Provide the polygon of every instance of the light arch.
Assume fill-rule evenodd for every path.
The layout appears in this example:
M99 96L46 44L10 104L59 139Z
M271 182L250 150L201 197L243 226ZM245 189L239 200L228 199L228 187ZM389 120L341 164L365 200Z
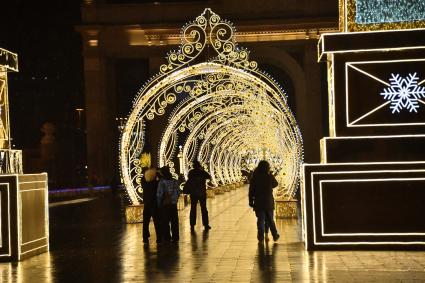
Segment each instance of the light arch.
M144 145L144 123L166 113L165 109L170 106L174 108L159 144L159 166L169 165L175 176L176 155L180 153L184 172L188 171L190 161L197 158L208 168L213 176L212 186L225 185L242 180L241 169L252 170L260 159L267 159L278 176L279 186L276 195L280 198L289 198L293 196L297 187L302 156L302 144L301 135L293 114L288 106L285 93L276 81L258 69L256 62L249 60L249 52L237 46L234 40L234 28L229 22L221 20L219 16L207 8L203 14L182 29L182 44L179 50L171 52L167 57L168 63L161 66L160 73L145 84L140 90L133 103L133 107L122 133L120 144L120 165L122 177L131 204L138 204L143 201L143 190L141 180L143 174L140 158ZM194 64L195 60L204 50L207 45L214 49L217 55L206 62ZM176 151L181 142L182 152Z

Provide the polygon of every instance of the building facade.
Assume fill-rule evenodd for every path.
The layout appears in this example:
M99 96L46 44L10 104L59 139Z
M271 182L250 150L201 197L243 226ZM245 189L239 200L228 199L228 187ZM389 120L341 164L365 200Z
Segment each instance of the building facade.
M180 43L180 28L201 14L207 6L223 18L233 22L236 27L236 39L240 46L248 48L251 52L251 58L277 81L287 93L290 106L294 113L302 133L304 144L304 161L317 163L320 159L318 144L321 137L327 136L327 105L326 64L317 62L317 44L320 34L338 32L338 0L315 1L275 0L265 1L243 0L177 1L158 1L132 0L124 1L106 0L102 1L86 0L82 6L82 24L75 28L82 34L86 102L87 154L89 181L93 183L105 184L113 182L118 173L118 148L119 132L117 126L117 119L127 116L131 109L131 103L138 90L148 79L159 71L159 66L164 63L167 52L175 49ZM151 149L154 165L157 146L153 142L161 136L161 123L147 127L147 145Z

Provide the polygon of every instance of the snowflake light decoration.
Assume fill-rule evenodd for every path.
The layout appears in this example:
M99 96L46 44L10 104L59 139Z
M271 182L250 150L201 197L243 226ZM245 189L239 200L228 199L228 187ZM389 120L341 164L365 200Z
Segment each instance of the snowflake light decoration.
M392 74L390 79L389 79L391 86L383 90L380 95L384 96L384 99L391 101L390 109L392 109L392 113L400 113L401 109L406 109L410 112L416 112L419 107L419 102L421 98L425 98L425 87L419 86L418 81L417 73L409 74L408 77L403 78L398 74Z

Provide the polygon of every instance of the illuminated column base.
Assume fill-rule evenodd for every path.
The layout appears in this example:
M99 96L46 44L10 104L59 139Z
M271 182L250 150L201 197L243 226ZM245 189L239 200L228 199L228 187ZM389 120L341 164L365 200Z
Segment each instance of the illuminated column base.
M276 218L297 218L297 201L295 200L276 200L275 203L275 214Z
M125 213L126 218L126 222L127 224L138 223L142 223L143 221L143 204L139 205L134 205L126 206Z
M41 253L49 251L48 205L47 173L41 174L16 174L0 175L0 212L1 222L0 231L1 235L0 256L0 261L19 261Z
M217 186L219 187L214 188L214 193L217 194L224 194L225 190L224 189L222 186Z

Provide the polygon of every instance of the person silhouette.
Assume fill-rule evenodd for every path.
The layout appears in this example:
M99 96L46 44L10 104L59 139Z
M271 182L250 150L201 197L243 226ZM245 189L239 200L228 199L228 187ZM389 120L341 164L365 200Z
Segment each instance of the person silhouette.
M155 168L150 168L145 171L142 181L143 195L143 205L144 203L143 212L143 241L145 244L149 243L149 236L150 238L149 227L150 219L153 218L157 241L155 242L160 243L161 239L160 226L159 221L157 201L157 194L158 180L157 173Z
M157 200L158 206L160 213L161 227L163 240L177 242L179 239L179 226L177 205L178 199L180 192L179 184L177 180L173 179L169 166L165 166L160 169L160 178L158 186L157 195ZM170 233L170 225L171 227L171 236Z
M274 207L273 188L277 187L278 183L274 177L270 172L270 166L268 162L262 159L254 171L249 188L249 205L254 208L257 218L257 238L261 243L264 239L266 226L266 222L272 234L274 241L278 240L280 236L277 231L273 216Z
M188 180L191 184L191 189L190 196L191 200L190 219L190 224L192 233L195 229L196 221L196 216L197 204L199 200L202 216L202 223L206 231L212 228L209 223L208 211L206 205L206 180L211 179L211 177L202 167L199 161L195 160L193 163L193 169L189 171Z

